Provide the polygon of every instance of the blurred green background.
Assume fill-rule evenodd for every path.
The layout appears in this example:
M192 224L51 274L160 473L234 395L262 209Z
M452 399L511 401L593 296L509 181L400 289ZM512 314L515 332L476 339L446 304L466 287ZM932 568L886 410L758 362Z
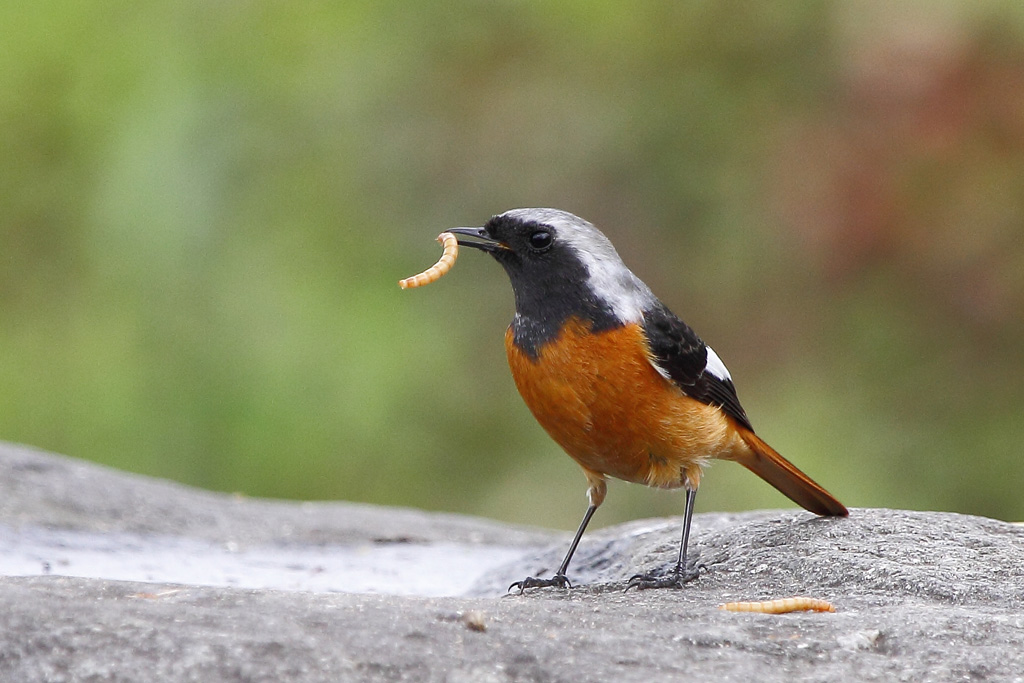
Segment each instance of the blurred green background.
M293 3L277 2L7 0L0 9L0 437L130 470L252 496L365 501L474 513L520 522L574 529L585 506L585 478L535 424L512 385L501 344L513 302L503 271L481 253L466 253L449 276L429 288L402 292L395 282L435 261L437 232L519 206L556 206L584 216L608 233L629 265L726 359L758 433L849 505L951 510L1017 520L1024 518L1024 10L1022 2L685 2L507 1ZM737 465L713 466L697 503L705 511L791 506L782 496ZM615 483L595 524L682 512L682 495Z

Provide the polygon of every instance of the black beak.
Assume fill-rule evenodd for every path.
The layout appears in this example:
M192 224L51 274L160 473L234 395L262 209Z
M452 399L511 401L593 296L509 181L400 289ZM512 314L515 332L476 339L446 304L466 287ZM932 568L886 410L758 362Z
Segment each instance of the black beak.
M457 235L475 238L480 241L467 241L464 239L457 239L460 246L476 248L486 252L492 253L509 249L503 244L489 236L485 228L472 228L460 227L447 230Z

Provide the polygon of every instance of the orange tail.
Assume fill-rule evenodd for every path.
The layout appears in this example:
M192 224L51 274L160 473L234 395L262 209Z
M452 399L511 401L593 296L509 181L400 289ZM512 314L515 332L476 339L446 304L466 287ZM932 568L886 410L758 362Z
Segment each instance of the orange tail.
M848 516L848 510L828 492L788 461L750 430L733 423L743 440L750 448L749 452L736 459L740 463L759 476L789 498L809 511L824 516Z

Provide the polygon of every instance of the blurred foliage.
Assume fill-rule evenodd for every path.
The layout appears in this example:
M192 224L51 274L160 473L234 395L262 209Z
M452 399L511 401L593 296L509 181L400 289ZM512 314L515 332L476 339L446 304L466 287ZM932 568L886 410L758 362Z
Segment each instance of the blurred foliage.
M945 509L1021 520L1024 470L1024 7L1020 2L615 2L459 1L441 4L354 0L347 3L7 1L0 15L0 437L198 486L264 496L360 500L485 514L503 519L573 528L584 508L584 478L532 420L508 377L501 338L513 309L502 270L478 253L466 254L449 277L426 289L402 293L395 281L434 261L437 232L519 206L557 206L589 218L608 233L632 268L727 359L748 412L764 437L849 505ZM706 510L790 505L743 469L726 463L712 468L697 504ZM616 483L596 523L680 512L682 496Z

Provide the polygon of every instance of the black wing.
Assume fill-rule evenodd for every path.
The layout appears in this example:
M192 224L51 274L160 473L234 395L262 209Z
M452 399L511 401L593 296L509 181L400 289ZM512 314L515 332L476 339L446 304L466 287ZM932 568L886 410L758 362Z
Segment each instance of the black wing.
M668 375L676 386L688 396L701 402L719 407L727 414L752 431L752 427L739 401L733 382L728 377L720 378L707 369L708 348L692 329L659 302L655 307L644 312L643 328L655 363L664 373Z

